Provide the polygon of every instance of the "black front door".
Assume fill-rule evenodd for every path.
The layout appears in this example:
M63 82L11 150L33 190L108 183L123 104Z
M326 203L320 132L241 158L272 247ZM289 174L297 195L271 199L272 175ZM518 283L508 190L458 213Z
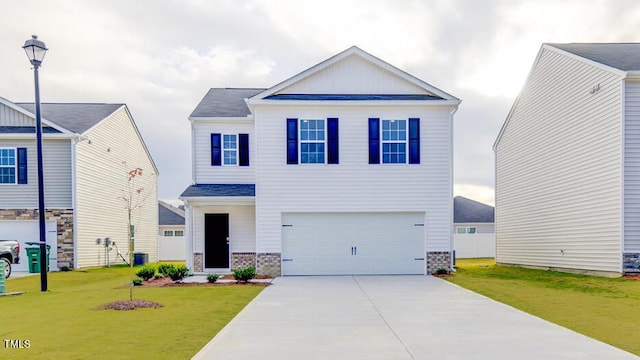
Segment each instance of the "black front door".
M229 268L229 214L205 214L205 237L204 256L205 268Z

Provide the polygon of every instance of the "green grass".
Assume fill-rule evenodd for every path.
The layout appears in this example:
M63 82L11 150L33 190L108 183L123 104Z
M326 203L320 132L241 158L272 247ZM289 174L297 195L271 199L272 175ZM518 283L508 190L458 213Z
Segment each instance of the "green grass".
M24 291L24 295L0 297L0 312L2 319L0 330L0 359L117 359L121 358L189 359L198 351L262 290L263 286L175 287L134 287L134 298L157 302L165 306L159 309L138 309L131 311L97 310L99 306L112 301L129 299L129 269L125 267L113 267L81 271L48 273L48 293L40 292L40 275L7 280L6 292ZM29 340L30 347L26 349L7 349L3 340Z
M463 259L456 262L458 270L454 276L446 279L451 282L562 326L635 354L640 356L640 342L636 333L640 325L640 281L621 278L606 278L504 266L496 266L492 259Z

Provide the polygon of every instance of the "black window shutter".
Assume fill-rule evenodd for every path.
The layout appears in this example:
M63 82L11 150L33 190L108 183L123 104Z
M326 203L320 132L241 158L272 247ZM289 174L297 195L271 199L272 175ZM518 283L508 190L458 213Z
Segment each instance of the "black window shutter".
M248 166L250 165L249 156L249 134L239 134L238 136L239 148L239 166Z
M328 118L327 121L328 137L327 135L328 143L328 152L327 154L328 164L339 164L339 133L338 118Z
M420 164L420 118L409 118L409 164Z
M380 118L369 118L368 132L369 144L369 164L380 164L380 128L379 130Z
M28 184L27 159L27 148L17 148L17 162L18 166L17 171L17 179L18 184Z
M221 166L222 162L222 154L221 133L211 133L211 166Z
M287 130L287 164L298 164L298 118L287 118L286 122Z

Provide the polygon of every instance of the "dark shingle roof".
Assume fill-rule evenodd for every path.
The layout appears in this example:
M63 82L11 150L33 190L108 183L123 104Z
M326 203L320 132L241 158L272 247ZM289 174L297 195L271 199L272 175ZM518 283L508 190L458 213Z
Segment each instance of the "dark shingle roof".
M86 103L41 103L41 110L42 117L58 125L75 133L81 134L88 130L125 104ZM15 104L35 115L35 107L34 103L15 103Z
M188 187L181 195L181 197L229 197L236 196L255 197L255 184L197 184Z
M0 126L0 133L29 133L34 134L35 132L35 126ZM45 133L61 133L58 130L47 126L43 126L45 127L42 127L42 132Z
M247 88L211 88L197 106L189 117L245 117L251 114L251 113L244 100L264 91L267 89Z
M185 225L185 221L184 210L179 209L172 206L161 201L159 201L158 212L159 210L159 225Z
M347 101L366 101L389 100L443 100L442 97L423 94L279 94L266 97L266 99L277 100L321 100L328 101L326 100Z
M621 70L628 71L640 70L640 43L583 43L553 44L548 45L571 53L590 60Z
M494 223L494 207L460 196L456 196L454 199L454 223Z

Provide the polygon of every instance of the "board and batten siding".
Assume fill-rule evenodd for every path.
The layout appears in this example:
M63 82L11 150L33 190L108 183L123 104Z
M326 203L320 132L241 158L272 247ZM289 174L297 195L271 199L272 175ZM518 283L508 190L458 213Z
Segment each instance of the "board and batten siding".
M72 176L71 153L71 139L47 139L46 134L43 143L44 184L45 204L46 209L72 209ZM0 209L38 209L38 182L37 149L35 138L35 133L32 140L0 140L0 148L6 147L13 148L23 147L27 148L27 167L28 177L27 184L17 184L13 185L5 184L0 185Z
M424 89L387 71L359 56L352 55L331 65L321 71L311 75L281 90L278 94L334 94L338 93L345 94L429 94Z
M615 74L544 47L526 84L515 105L496 147L496 215L497 263L617 272L621 270L621 132L621 99L623 80ZM592 88L598 83L601 89L591 94Z
M209 206L205 205L203 206L193 206L193 232L192 237L194 240L193 251L197 253L204 253L205 239L205 214L229 214L229 235L230 253L237 252L256 252L255 229L255 207L251 205L213 205Z
M198 184L251 184L255 183L255 142L253 134L253 121L249 120L232 120L223 121L212 121L202 120L192 121L193 132L194 152L193 164L194 168L194 181ZM250 166L228 166L224 165L220 166L211 166L211 133L232 134L249 134L249 154Z
M29 126L33 127L35 123L35 119L34 118L24 114L23 113L3 104L0 103L0 126Z
M106 262L103 246L96 245L96 239L108 237L114 241L123 255L128 252L128 225L126 203L121 197L128 193L128 172L135 168L143 168L143 175L135 178L135 188L143 188L141 208L132 211L132 222L135 227L135 252L148 253L150 262L157 261L158 202L157 197L157 176L154 167L143 146L124 105L93 128L84 133L89 141L81 141L76 148L77 193L76 211L77 267L104 266ZM117 260L115 251L111 251L110 259L113 264Z
M640 80L627 80L625 84L625 139L624 146L625 150L624 157L624 246L623 251L628 252L640 252Z
M425 234L427 251L451 251L452 186L451 181L451 114L454 107L400 106L294 106L258 105L255 109L257 140L257 154L258 158L256 174L259 180L256 187L257 252L281 252L281 213L286 212L425 212ZM287 165L286 154L286 118L325 119L331 117L339 117L339 164L307 164ZM371 116L383 119L406 119L410 117L420 117L420 145L421 165L399 164L368 164L368 120Z

